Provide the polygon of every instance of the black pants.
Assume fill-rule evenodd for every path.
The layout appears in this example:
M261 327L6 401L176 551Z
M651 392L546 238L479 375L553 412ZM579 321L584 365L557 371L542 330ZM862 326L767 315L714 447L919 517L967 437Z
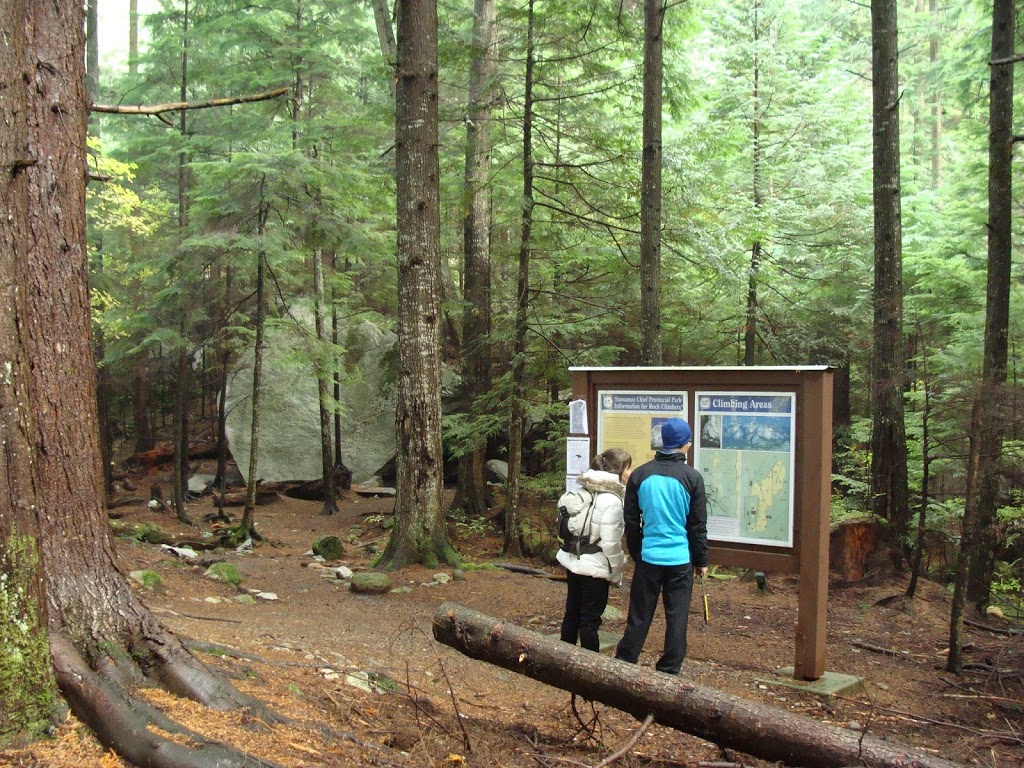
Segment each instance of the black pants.
M564 615L561 627L561 640L575 645L578 639L582 647L596 652L600 650L599 631L602 615L607 605L610 583L604 579L578 575L567 570L567 581L568 587Z
M653 565L637 559L631 587L627 623L624 635L616 650L616 658L633 663L637 662L647 637L660 593L664 605L666 621L664 652L656 664L656 670L677 675L687 652L687 628L693 581L693 569L691 564L668 566Z

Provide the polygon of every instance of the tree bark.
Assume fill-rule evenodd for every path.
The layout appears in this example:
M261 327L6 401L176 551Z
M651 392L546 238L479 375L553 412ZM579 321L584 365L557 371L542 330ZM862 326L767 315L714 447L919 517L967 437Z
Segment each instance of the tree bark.
M226 408L227 390L231 349L225 338L219 335L216 346L218 396L217 403L217 433L216 452L217 464L215 484L223 498L227 485L227 470L229 450L226 424L227 412ZM224 270L224 290L220 310L223 325L228 325L232 299L232 267L226 266ZM227 520L222 504L218 502L218 517L223 521Z
M155 445L150 423L148 366L146 360L149 354L144 352L139 355L144 359L133 366L133 378L134 388L133 405L135 436L135 449L136 453L152 450Z
M759 57L760 35L760 1L755 0L753 7L753 90L752 99L753 105L752 140L752 194L756 223L760 226L759 216L763 203L762 178L762 159L761 136L762 108L760 90L760 68ZM748 282L744 344L744 365L751 366L755 364L756 356L758 289L759 275L762 253L762 241L758 238L752 243Z
M962 625L967 601L980 606L988 601L997 545L996 512L998 489L997 465L1001 451L1003 429L1000 402L1007 374L1009 308L1012 246L1011 233L1013 74L1012 64L991 64L990 69L989 195L987 300L981 384L972 411L965 508L962 522L961 551L956 570L950 631L950 648L947 669L958 674L962 671ZM1014 59L1015 10L1013 0L995 0L993 7L991 61L1005 61Z
M909 525L909 497L907 473L907 455L903 397L904 369L901 224L897 0L872 0L873 186L874 210L874 281L873 358L871 468L872 507L875 514L889 521L895 541L903 548Z
M759 758L805 768L839 768L856 765L869 765L875 768L956 768L954 763L887 740L824 724L818 721L601 655L487 616L454 603L442 603L433 616L433 637L466 655L623 710L642 720L651 713L657 723L698 736L724 748L734 749Z
M939 189L942 173L942 154L941 150L942 136L942 95L940 79L936 79L931 96L931 124L930 128L931 148L931 180L933 189ZM939 34L937 30L929 36L929 61L934 70L939 60ZM928 0L929 12L934 19L933 24L938 24L938 0Z
M398 292L397 345L398 349L396 427L398 434L396 524L379 565L387 569L415 562L432 565L439 561L452 562L457 558L448 538L443 509L443 462L441 438L440 373L440 206L439 202L437 24L436 0L403 0L398 7L396 114L396 165Z
M491 143L491 114L494 98L496 23L496 0L475 0L475 12L466 127L466 149L464 173L466 211L463 221L464 277L464 297L462 366L465 385L465 411L472 416L478 399L491 389L491 340L492 324L491 291L490 217L491 200L489 174ZM484 466L486 459L486 435L460 458L458 488L461 508L467 515L483 515L487 510Z
M39 737L56 718L56 687L49 664L43 575L39 547L40 527L36 512L41 502L38 468L33 458L37 430L30 403L32 375L24 329L18 321L28 315L27 294L18 287L28 283L27 261L31 221L28 205L29 175L26 171L10 172L16 159L28 159L31 135L27 94L25 87L8 87L0 95L0 162L5 170L0 185L0 291L0 361L4 361L0 373L0 746L14 739ZM30 62L26 36L12 33L0 48L0 81L11 84L22 83L22 74ZM0 30L23 28L27 14L27 0L12 0L0 6Z
M258 252L254 352L250 450L246 494L242 520L239 525L238 537L241 541L248 537L256 537L254 517L257 497L261 394L263 354L266 308L266 254L262 249ZM261 198L258 216L258 235L262 239L269 214L269 205Z
M324 306L325 294L323 268L323 250L319 247L314 249L313 258L314 283L315 327L317 339L315 350L316 369L315 374L317 378L322 462L323 498L324 503L322 513L326 515L332 515L337 512L337 491L335 479L328 383L328 377L331 375L325 362L330 342L326 335L325 310ZM333 348L330 353L330 359L335 359ZM319 207L319 199L315 202Z
M191 371L189 351L184 347L176 352L175 394L173 416L173 437L174 453L172 489L172 502L179 521L192 525L187 513L186 499L188 456L188 413L191 394ZM184 316L180 327L182 335L181 343L185 344Z
M386 62L391 66L395 66L397 58L397 46L394 29L392 25L392 14L387 0L372 0L372 5L380 50ZM393 97L395 94L395 78L389 78L389 87Z
M533 97L535 54L535 27L534 0L529 0L528 9L524 98L522 203L517 292L514 338L514 355L512 363L512 390L510 400L508 472L503 527L503 554L513 556L521 556L522 548L518 514L523 458L523 442L526 426L526 338L528 330L528 321L534 197L533 116Z
M971 554L967 586L967 599L978 607L987 604L997 556L1001 544L996 513L999 505L999 469L1003 438L1007 421L1005 387L1007 375L1012 252L1013 65L990 66L988 263L982 380L980 395L982 406L980 429L977 492L977 550ZM993 9L991 60L1013 59L1016 28L1015 3L1011 0L994 0Z
M99 85L98 0L87 0L86 42L87 56L87 91L90 102L94 102L98 99Z
M923 350L922 357L923 399L921 417L922 422L921 433L921 460L922 472L916 538L910 578L905 595L910 599L915 596L918 581L923 568L926 543L927 514L930 492L930 471L931 467L929 423L931 414L930 393L930 384L927 352ZM922 350L925 342L922 338Z
M103 505L85 231L85 161L87 105L84 65L84 5L36 0L14 0L15 20L3 26L10 34L0 53L0 81L17 85L4 92L0 104L24 99L13 151L0 153L7 171L0 175L0 191L13 240L3 240L0 247L19 256L15 288L23 298L14 304L17 353L11 360L29 360L26 408L35 417L24 460L34 464L37 474L36 494L18 492L19 508L34 516L42 560L51 651L59 635L73 638L76 652L116 688L147 678L173 691L218 708L248 706L265 715L270 714L192 656L172 633L163 628L140 601L116 566ZM78 717L90 722L100 702L91 696L77 697L62 687ZM119 732L112 745L118 750L127 735ZM126 689L118 694L132 701Z
M189 406L191 394L191 370L188 339L189 329L187 299L180 309L181 314L179 325L181 346L177 353L177 367L175 383L174 418L173 428L175 452L175 462L172 487L172 498L177 518L181 521L190 524L186 507ZM181 110L179 114L179 131L183 147L178 156L177 192L179 244L185 240L188 223L188 205L189 157L185 147L188 137L187 110ZM185 0L183 10L182 37L180 97L183 102L187 100L188 84L190 17L190 0ZM173 279L184 279L179 275L173 275Z
M662 364L661 317L661 219L662 171L663 30L666 7L666 0L644 0L644 55L642 137L640 267L641 309L640 325L641 339L641 364L656 366Z
M139 57L138 38L139 27L138 0L129 0L129 32L128 65L130 74L135 75L138 73L138 61Z

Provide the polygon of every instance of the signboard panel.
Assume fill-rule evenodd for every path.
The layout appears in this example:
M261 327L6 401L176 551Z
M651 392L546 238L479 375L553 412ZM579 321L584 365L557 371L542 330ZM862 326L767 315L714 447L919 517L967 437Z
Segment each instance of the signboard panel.
M774 392L698 391L695 395L695 417L694 464L704 478L708 501L708 540L792 548L794 526L795 394Z
M661 424L673 417L687 418L688 395L683 391L604 390L597 393L597 453L612 447L623 448L631 454L634 468L653 458L657 449L661 448Z
M828 580L829 509L831 497L832 425L832 371L826 366L665 367L573 368L573 399L587 401L589 434L597 436L596 451L618 445L630 450L637 465L655 455L649 444L653 420L677 416L687 417L695 432L694 463L706 479L734 486L735 505L714 509L716 535L708 538L711 564L799 574L799 586L794 679L813 680L824 674ZM676 398L667 402L641 400L656 395ZM702 397L721 396L721 402L702 404ZM626 396L605 400L608 395Z

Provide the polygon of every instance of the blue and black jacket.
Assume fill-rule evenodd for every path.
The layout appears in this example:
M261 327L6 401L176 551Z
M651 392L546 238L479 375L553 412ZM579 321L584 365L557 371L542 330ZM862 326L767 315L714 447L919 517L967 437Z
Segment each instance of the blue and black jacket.
M624 500L624 520L628 551L633 558L654 565L682 565L690 562L697 569L708 565L707 522L706 497L703 479L699 472L686 464L686 454L678 452L659 452L654 459L638 467L628 479Z

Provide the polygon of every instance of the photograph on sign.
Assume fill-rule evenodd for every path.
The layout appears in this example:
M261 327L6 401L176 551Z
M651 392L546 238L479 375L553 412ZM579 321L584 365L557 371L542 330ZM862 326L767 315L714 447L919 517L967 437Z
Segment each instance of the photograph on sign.
M657 450L661 448L661 425L667 420L674 417L687 418L687 393L674 391L598 391L597 396L597 453L615 446L627 450L632 458L632 465L636 467L653 458Z
M785 547L793 547L795 436L795 393L732 392L696 392L694 463L704 478L707 496L708 540Z

